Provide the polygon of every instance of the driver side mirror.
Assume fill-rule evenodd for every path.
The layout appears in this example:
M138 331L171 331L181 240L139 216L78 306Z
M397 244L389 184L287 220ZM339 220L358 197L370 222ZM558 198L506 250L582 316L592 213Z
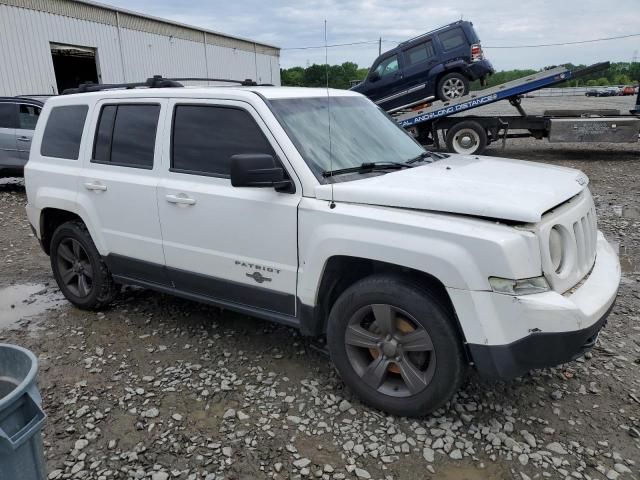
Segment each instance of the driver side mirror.
M277 165L273 156L266 154L238 154L231 157L231 162L230 177L232 186L237 187L266 187L275 188L276 191L286 193L292 193L296 190L292 181L286 177L284 169Z
M379 80L380 80L380 75L378 72L374 71L369 75L369 81L371 82L375 82Z

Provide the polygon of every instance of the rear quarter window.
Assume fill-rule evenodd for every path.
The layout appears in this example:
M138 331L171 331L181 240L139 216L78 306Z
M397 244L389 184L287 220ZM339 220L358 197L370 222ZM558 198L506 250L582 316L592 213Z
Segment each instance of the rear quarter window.
M43 156L75 160L79 159L79 153L82 135L88 110L88 105L72 105L68 106L53 107L49 115L42 140L40 153Z
M435 55L433 48L432 40L427 41L406 50L405 53L405 57L407 66L411 66L425 61L431 58Z
M450 50L461 46L467 44L467 40L465 35L462 29L458 27L452 29L442 33L438 34L439 38L444 50Z

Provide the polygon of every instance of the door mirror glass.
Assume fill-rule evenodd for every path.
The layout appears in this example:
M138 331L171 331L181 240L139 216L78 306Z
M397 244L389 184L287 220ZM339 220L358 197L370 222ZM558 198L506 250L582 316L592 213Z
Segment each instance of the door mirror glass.
M236 154L231 157L231 162L230 177L232 186L237 187L266 187L275 188L277 191L290 193L294 191L294 186L292 181L286 177L284 169L277 165L273 156L266 154Z

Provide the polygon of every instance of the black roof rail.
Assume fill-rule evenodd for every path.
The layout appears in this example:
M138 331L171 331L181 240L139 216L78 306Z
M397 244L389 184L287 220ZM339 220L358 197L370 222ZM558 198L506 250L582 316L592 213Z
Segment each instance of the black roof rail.
M61 95L92 92L117 89L131 89L143 87L150 88L184 87L179 82L164 78L160 75L156 75L149 78L144 82L112 84L104 84L84 83L75 88L65 89Z
M25 96L17 95L19 96L0 96L0 102L4 103L11 102L30 103L35 104L41 107L44 103L43 101L38 99Z
M75 88L65 89L62 93L62 95L92 92L108 90L123 89L148 88L160 88L185 87L181 82L186 81L206 81L215 82L234 83L243 86L274 86L271 84L259 84L251 79L239 80L195 77L173 78L165 78L160 75L155 75L142 82L111 84L104 84L84 83Z
M28 99L36 97L50 97L57 96L57 94L49 93L35 93L33 94L24 94L16 95L16 98L26 98Z
M426 36L431 35L439 31L447 28L453 26L458 25L468 21L462 20L458 20L456 21L451 23L437 28L409 39L405 41L398 44L398 47L402 46Z
M192 77L187 78L176 78L166 79L168 80L181 82L184 81L208 81L212 82L233 83L238 84L242 86L251 86L268 85L266 84L259 84L251 79L240 80L224 79L212 78Z

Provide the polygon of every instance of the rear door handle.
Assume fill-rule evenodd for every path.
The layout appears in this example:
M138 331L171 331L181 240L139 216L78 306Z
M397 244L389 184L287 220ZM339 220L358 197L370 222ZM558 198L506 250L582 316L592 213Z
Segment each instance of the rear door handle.
M172 194L165 195L166 200L170 203L182 205L196 205L196 200L192 198L187 196L186 194L181 193L176 195Z
M88 183L84 183L84 185L87 190L96 191L105 191L107 190L107 186L97 182L96 183L90 182L86 182Z
M30 142L32 139L30 137L24 136L20 136L16 139L19 141L26 142Z

